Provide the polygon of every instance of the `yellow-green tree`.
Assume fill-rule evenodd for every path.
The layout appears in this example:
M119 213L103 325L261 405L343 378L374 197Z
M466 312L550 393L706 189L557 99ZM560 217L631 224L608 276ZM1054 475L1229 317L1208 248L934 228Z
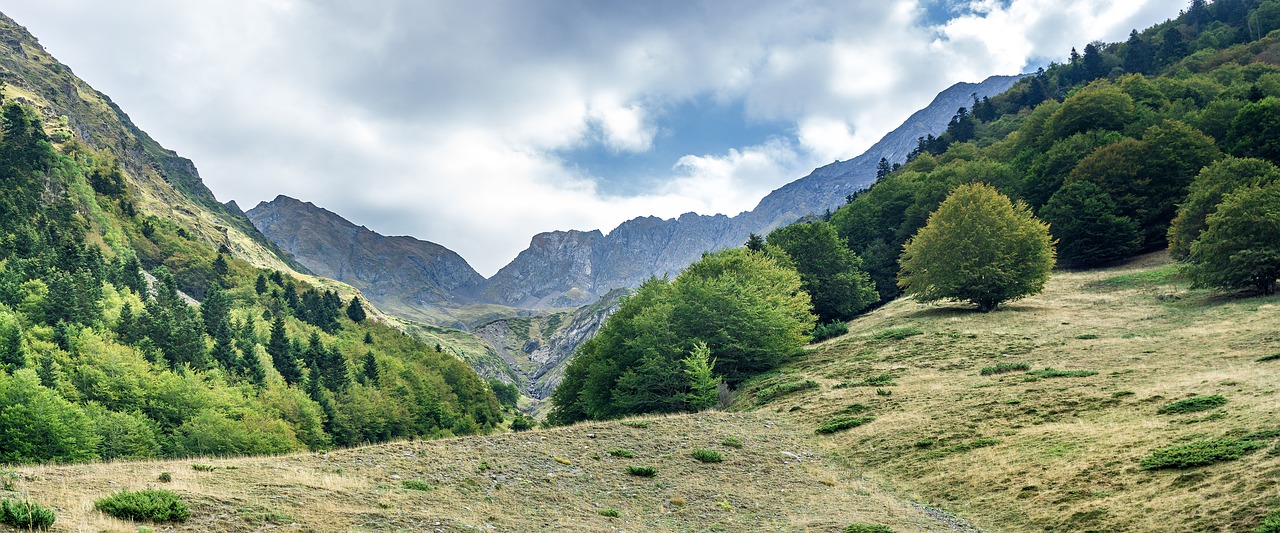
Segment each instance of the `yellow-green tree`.
M1024 202L1015 204L991 186L983 184L966 184L956 188L930 217L926 225L905 244L900 260L899 287L922 303L946 299L972 302L983 312L992 311L1002 302L1018 299L1042 291L1055 262L1055 250L1047 225L1036 219Z

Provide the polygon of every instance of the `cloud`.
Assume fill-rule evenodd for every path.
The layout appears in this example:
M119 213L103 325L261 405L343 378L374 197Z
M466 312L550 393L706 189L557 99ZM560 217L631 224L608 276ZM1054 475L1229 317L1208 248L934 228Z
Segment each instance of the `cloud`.
M854 157L952 83L1023 71L1096 39L1122 40L1129 32L1176 14L1179 2L1156 0L869 1L657 0L647 2L395 0L361 4L331 0L137 0L123 3L92 0L10 0L4 12L30 28L56 57L114 100L161 143L194 160L214 193L248 207L281 193L314 202L384 234L408 234L451 247L487 276L514 257L536 232L564 229L610 229L635 215L675 216L688 211L734 214L753 207L764 194L832 160ZM779 125L768 138L672 157L664 174L641 177L648 189L603 188L604 177L556 154L579 147L597 147L623 158L651 153L670 125L670 111L698 101L735 104L749 121Z

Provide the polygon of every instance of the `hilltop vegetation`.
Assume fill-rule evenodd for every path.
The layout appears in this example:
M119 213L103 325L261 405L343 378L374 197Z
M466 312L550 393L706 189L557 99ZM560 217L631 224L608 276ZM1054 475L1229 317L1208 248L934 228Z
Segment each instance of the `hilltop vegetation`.
M460 361L367 318L359 299L342 300L337 294L282 273L257 269L224 248L213 249L176 223L138 212L136 185L111 153L92 150L61 129L50 135L41 116L30 106L5 102L0 143L0 220L0 351L0 463L57 462L218 454L281 453L381 441L398 437L467 434L491 431L504 417L490 388Z

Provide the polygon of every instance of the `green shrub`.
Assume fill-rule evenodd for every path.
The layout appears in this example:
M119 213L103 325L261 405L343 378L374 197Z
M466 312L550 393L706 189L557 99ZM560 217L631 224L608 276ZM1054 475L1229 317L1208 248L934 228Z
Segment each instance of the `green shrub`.
M1280 510L1274 510L1266 517L1261 521L1255 531L1255 533L1280 533Z
M648 428L650 424L648 421L623 421L619 424L630 427L640 429Z
M1098 339L1100 337L1095 334L1081 334L1075 336L1075 339L1086 340Z
M620 516L620 512L616 509L610 508L605 509L598 510L599 515L607 517L616 518Z
M628 466L627 471L630 475L641 477L655 477L657 472L654 467L646 466Z
M734 448L741 448L744 446L744 442L740 438L734 437L727 437L721 441L721 445L728 446Z
M171 473L167 472L161 472L158 477L158 481L165 483L168 483L172 481L172 477Z
M846 527L844 531L846 533L895 533L894 530L886 526L877 524L855 523Z
M874 417L869 416L863 417L853 417L847 416L833 419L819 426L815 431L818 434L830 434L864 425L874 420Z
M612 456L617 457L632 458L636 457L633 451L626 449L615 449L613 450L608 450L607 453Z
M877 395L882 396L888 396L892 395L892 391L886 390L888 389L877 388L875 392L876 392Z
M872 376L855 385L860 386L877 387L886 386L894 386L896 383L893 376L889 374L879 374L881 375Z
M1258 362L1266 362L1276 360L1280 360L1280 353L1273 354L1261 357L1256 360Z
M697 449L690 452L693 458L703 463L717 463L723 461L723 455L717 451L705 449Z
M816 326L811 334L811 341L815 343L840 336L848 333L848 325L842 321L837 320L832 322L824 324L820 324Z
M536 425L536 421L529 417L521 415L517 415L512 419L511 428L514 431L519 432L533 429Z
M406 480L402 482L402 487L410 490L427 491L435 490L435 487L425 482L417 480Z
M1197 412L1213 409L1219 407L1228 403L1228 399L1220 395L1213 395L1209 396L1196 396L1168 403L1158 409L1158 414L1177 414Z
M818 383L812 380L805 380L806 381L783 382L763 389L756 393L756 401L758 404L767 402L782 396L803 390L813 389L819 387Z
M203 464L198 463L190 465L194 471L208 472L214 471L217 467L213 465Z
M491 465L486 461L481 461L477 466L475 470L476 473L482 473L491 469Z
M122 491L95 501L94 506L97 510L118 518L130 520L148 520L158 522L184 522L190 518L190 510L177 494L171 491L159 489L148 489L139 491Z
M1008 373L1019 371L1030 371L1030 366L1026 363L1020 363L1000 363L991 367L985 367L980 370L980 375L984 376Z
M55 521L55 512L45 508L33 501L20 501L5 499L0 502L0 522L18 529L48 529Z
M1172 468L1186 468L1207 465L1219 462L1238 459L1245 454L1263 447L1264 443L1248 440L1222 439L1196 441L1155 450L1148 456L1140 460L1141 468L1149 470Z
M872 339L879 340L902 340L914 336L923 334L923 331L915 327L901 327L884 330L872 335Z
M1030 372L1027 374L1039 378L1082 377L1086 377L1095 375L1099 372L1084 370L1060 370L1049 367L1044 368L1046 369Z

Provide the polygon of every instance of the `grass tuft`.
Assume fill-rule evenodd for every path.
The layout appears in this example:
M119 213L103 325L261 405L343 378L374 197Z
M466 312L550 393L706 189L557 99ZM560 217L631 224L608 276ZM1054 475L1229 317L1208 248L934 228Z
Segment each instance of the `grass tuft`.
M1261 521L1255 531L1255 533L1280 533L1280 510L1274 510L1266 517Z
M717 463L723 461L723 455L718 451L706 449L696 449L691 452L691 456L695 459L703 463Z
M122 491L94 502L95 509L118 518L130 520L147 520L157 522L184 522L190 518L190 510L177 494L171 491L158 489L149 489L138 491Z
M721 441L722 445L734 448L739 449L743 448L745 442L741 439L736 437L727 437Z
M629 427L640 429L644 429L649 427L650 423L647 421L623 421L619 424Z
M615 457L634 458L635 456L634 452L630 450L626 449L615 449L606 451L608 454Z
M844 530L844 533L895 533L895 531L887 526L877 524L857 523L848 525Z
M1046 379L1051 378L1078 377L1086 377L1098 374L1096 371L1082 370L1062 370L1046 367L1045 369L1036 371L1029 372L1028 375L1033 377Z
M216 470L217 466L206 464L196 463L191 465L191 468L196 471L205 472L211 472Z
M1000 363L994 366L989 367L985 367L980 370L980 375L985 376L1008 373L1022 371L1030 371L1030 366L1026 363Z
M874 420L874 417L869 416L863 417L850 417L846 416L833 419L819 426L814 432L818 434L830 434L846 430L864 425Z
M627 472L631 475L639 477L647 477L651 478L656 476L657 471L654 467L646 466L633 466L627 466Z
M601 516L616 518L620 517L620 512L616 509L610 508L602 509L597 512Z
M163 472L158 475L158 481L164 483L168 483L172 481L172 477L171 473L167 472Z
M1197 412L1213 409L1224 405L1229 402L1226 397L1219 395L1213 395L1209 396L1196 396L1168 403L1156 410L1158 414L1179 414Z
M1257 362L1267 362L1276 360L1280 360L1280 353L1277 353L1265 356L1256 359Z
M920 335L924 333L922 330L916 327L901 327L884 330L873 334L870 338L877 340L902 340L914 336Z
M402 487L410 490L427 491L435 490L435 487L425 482L418 480L406 480L402 482Z
M1207 465L1225 461L1235 460L1250 452L1263 447L1264 443L1248 440L1224 439L1198 441L1157 449L1140 461L1140 466L1145 470L1168 469L1179 469Z

